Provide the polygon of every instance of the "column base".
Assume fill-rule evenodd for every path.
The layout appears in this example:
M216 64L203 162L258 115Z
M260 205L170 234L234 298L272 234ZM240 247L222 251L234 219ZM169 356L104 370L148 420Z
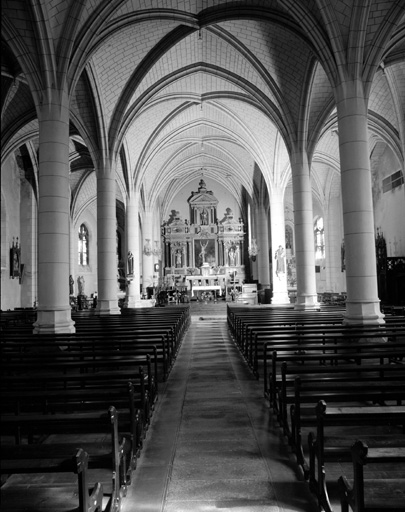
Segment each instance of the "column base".
M300 310L304 311L309 310L320 310L320 305L317 299L317 295L311 295L297 295L297 299L295 304L294 305L294 310Z
M132 309L149 308L154 308L156 303L156 299L139 299L135 301L131 301L131 303L125 304L123 308L122 309L122 314L125 314L125 312Z
M136 295L127 295L125 299L124 308L122 309L130 309L147 308L154 307L156 303L156 299L141 299L141 298L140 294Z
M69 305L69 308L57 310L45 310L37 309L37 319L33 326L33 334L47 334L70 333L75 333L75 323L71 317L71 309Z
M121 310L118 306L118 301L116 300L98 300L97 306L95 311L95 315L100 316L116 315L121 314Z
M273 291L273 295L271 300L271 304L290 304L290 299L288 293L289 292L281 292Z
M384 316L380 310L380 300L367 302L365 301L346 301L346 311L343 316L343 325L379 325L385 323Z

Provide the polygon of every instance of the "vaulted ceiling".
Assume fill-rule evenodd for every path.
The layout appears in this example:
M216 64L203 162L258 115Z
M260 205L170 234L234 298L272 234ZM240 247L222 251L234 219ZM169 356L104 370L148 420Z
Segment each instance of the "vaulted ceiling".
M37 110L43 93L49 85L69 88L71 113L71 187L73 196L79 193L90 171L98 169L106 155L116 164L121 199L143 186L147 206L153 208L157 202L165 209L179 189L203 174L223 184L239 199L244 189L255 199L264 183L269 187L286 187L289 177L289 154L301 136L313 161L314 182L319 192L338 193L336 175L339 165L333 86L338 83L341 63L360 60L361 75L369 93L370 127L378 139L390 144L400 161L404 160L405 137L405 8L402 0L389 1L313 0L252 0L246 1L208 0L51 0L43 2L2 0L2 159L25 144L30 145L34 160L38 142ZM325 180L330 178L334 183L326 187Z

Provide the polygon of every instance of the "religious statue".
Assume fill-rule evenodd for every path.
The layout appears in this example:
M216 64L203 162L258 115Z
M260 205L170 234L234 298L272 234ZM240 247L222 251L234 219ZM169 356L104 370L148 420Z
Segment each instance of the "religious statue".
M181 250L178 250L176 253L176 265L177 267L181 267L182 259L182 254Z
M201 212L200 217L201 215L201 224L204 225L208 225L208 213L206 209L204 208Z
M69 277L69 294L72 295L74 294L74 280L71 274Z
M14 252L14 260L13 264L14 268L14 271L18 276L20 268L19 262L19 258L17 252Z
M276 274L278 275L284 273L285 273L285 253L284 249L280 244L279 247L275 253L276 265Z
M134 269L134 257L132 252L130 251L128 252L127 261L128 271L128 275L133 275Z
M200 240L201 250L199 255L199 259L202 266L205 262L205 257L206 249L208 244L208 240L205 240L205 243L203 243L203 240Z
M230 266L235 266L235 252L233 248L230 248L228 255L229 255L229 262Z
M78 285L79 295L84 295L85 285L85 281L83 276L79 276L78 281Z
M240 244L236 245L235 254L235 263L236 265L240 265L240 249L239 245Z

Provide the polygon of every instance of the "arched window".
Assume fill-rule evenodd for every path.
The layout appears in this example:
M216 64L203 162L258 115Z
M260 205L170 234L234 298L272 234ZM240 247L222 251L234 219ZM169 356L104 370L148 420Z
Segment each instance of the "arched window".
M314 230L315 246L315 257L317 260L325 258L325 246L324 225L323 218L319 216L315 222Z
M89 251L88 246L89 238L88 231L85 225L83 224L79 227L78 244L78 261L79 265L84 266L88 266L89 262Z

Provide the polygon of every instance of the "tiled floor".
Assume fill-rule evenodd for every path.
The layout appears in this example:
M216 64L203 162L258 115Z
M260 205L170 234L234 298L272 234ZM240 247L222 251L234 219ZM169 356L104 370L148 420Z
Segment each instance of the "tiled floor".
M262 395L262 384L255 380L229 337L224 314L225 304L204 309L204 305L192 305L193 321L184 340L170 378L161 394L133 482L123 503L122 512L208 512L220 510L224 512L310 512L318 510L315 502L300 474Z

